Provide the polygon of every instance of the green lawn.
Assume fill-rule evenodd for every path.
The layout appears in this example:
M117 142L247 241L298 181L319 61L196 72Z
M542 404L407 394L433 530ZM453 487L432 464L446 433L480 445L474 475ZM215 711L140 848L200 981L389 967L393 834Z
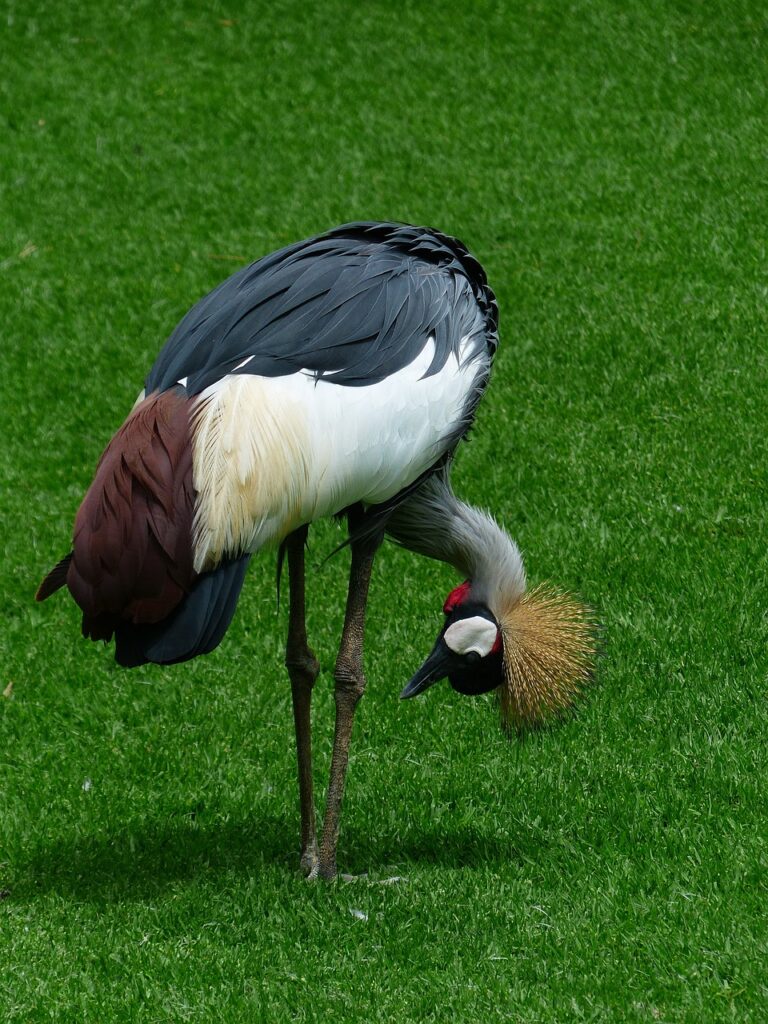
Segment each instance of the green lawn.
M80 4L4 2L0 14L0 426L1 598L0 697L0 1021L7 1022L503 1021L762 1022L768 1019L766 760L766 438L768 22L761 3L384 3ZM255 560L231 632L213 656L172 669L117 670L110 650L81 640L76 606L63 595L36 607L36 582L67 549L73 516L101 450L128 410L163 339L194 300L239 266L281 245L353 218L390 218L434 225L465 240L484 264L500 301L502 347L471 443L460 450L454 479L461 496L493 509L521 544L532 580L551 579L584 595L605 623L605 654L591 698L572 722L519 743L504 740L491 700L465 700L443 686L402 704L397 693L431 647L452 572L387 545L375 568L367 652L369 687L358 714L339 852L340 867L367 879L311 886L297 874L298 814L289 688L282 661L287 610L275 611L273 556ZM332 733L332 665L342 619L348 552L321 564L343 533L325 522L311 535L310 635L324 669L315 697L316 781L322 797Z

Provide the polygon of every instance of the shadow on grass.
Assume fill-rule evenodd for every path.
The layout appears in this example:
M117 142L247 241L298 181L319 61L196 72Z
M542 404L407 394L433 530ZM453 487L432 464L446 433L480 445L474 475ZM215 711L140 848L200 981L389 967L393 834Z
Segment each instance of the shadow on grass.
M82 899L145 898L179 881L191 881L208 876L229 873L257 874L276 865L291 873L298 866L298 849L294 850L291 841L297 828L295 821L275 816L266 818L198 824L173 818L164 821L126 826L118 831L93 835L82 834L51 841L12 863L11 877L3 883L17 899L25 899L44 892L68 893Z
M78 835L40 846L27 857L16 861L8 876L0 881L16 900L26 900L44 893L68 894L84 900L144 899L178 882L188 882L230 873L255 875L277 868L282 875L298 877L298 848L292 843L298 826L293 817L274 816L199 825L175 819L98 835ZM449 832L429 829L400 838L391 835L364 837L350 833L338 852L340 871L369 872L372 877L396 864L406 870L428 864L451 869L504 867L537 857L541 853L540 844L535 847L483 833L477 828L463 826Z
M340 870L345 870L348 863L352 872L368 869L371 874L376 874L380 867L398 866L404 869L432 866L448 869L496 868L505 869L511 864L537 859L541 856L541 843L535 844L526 837L505 838L496 834L490 834L478 826L458 825L448 832L443 825L438 829L427 825L402 837L387 835L373 836L370 840L352 836L339 855Z

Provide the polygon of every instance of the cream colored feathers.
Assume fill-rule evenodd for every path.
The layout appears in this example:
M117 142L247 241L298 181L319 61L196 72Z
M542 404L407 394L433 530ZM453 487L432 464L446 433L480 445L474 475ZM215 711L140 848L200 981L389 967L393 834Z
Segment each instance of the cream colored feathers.
M306 416L298 403L283 394L281 403L276 403L266 378L244 375L227 377L202 393L193 414L194 461L193 472L197 501L193 533L196 571L200 572L215 566L224 555L238 555L270 542L278 541L302 523L303 504L307 496L307 469L306 454L310 449L306 428Z

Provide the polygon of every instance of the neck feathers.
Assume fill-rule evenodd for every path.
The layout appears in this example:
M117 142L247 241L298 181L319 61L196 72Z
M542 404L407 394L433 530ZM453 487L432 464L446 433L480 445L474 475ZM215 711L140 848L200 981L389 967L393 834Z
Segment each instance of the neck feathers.
M499 620L525 594L526 578L522 557L516 544L489 514L462 502L453 493L447 468L430 476L421 487L398 507L387 522L386 531L399 544L418 553L452 564L462 576L472 580L472 597L486 604Z

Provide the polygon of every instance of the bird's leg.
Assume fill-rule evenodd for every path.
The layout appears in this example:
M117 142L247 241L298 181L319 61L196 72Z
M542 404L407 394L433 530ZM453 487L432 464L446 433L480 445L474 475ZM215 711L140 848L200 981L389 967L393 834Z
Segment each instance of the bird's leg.
M312 691L320 668L307 642L305 619L305 578L304 551L308 528L304 526L290 535L286 540L290 589L289 624L285 660L291 683L297 752L301 818L301 870L309 875L316 866L318 857L313 793L310 710Z
M350 744L356 706L364 691L366 683L362 662L365 612L370 579L374 557L381 540L381 535L351 541L351 567L344 625L340 647L335 667L335 695L336 713L334 741L326 810L323 827L318 866L311 876L329 880L336 877L336 850L339 832L340 816Z

